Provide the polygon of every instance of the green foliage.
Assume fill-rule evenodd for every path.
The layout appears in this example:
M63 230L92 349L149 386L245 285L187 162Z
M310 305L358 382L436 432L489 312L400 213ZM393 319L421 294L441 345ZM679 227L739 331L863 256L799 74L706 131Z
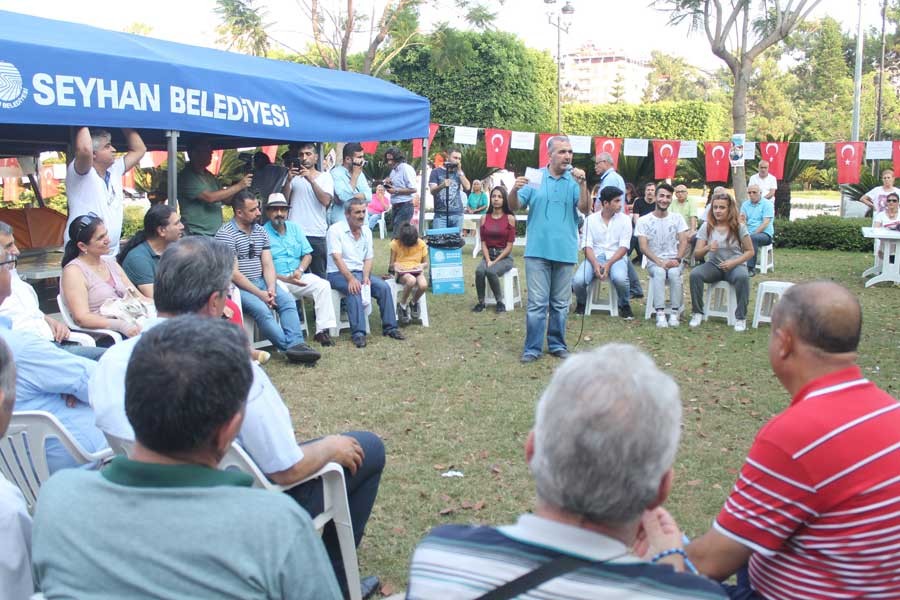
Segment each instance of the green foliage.
M695 67L687 63L686 59L679 57L674 57L654 49L651 53L650 65L651 71L648 77L648 84L642 101L647 102L672 101L682 102L704 97L708 86L707 78Z
M234 49L240 52L257 56L266 56L269 46L269 41L266 29L271 25L263 22L264 13L258 8L253 7L254 0L217 0L214 11L223 21L215 28L218 36L217 42L225 45L228 50Z
M145 207L132 205L124 208L123 224L121 237L126 240L143 229L143 220L146 209Z
M837 250L859 252L872 252L873 241L862 236L861 228L871 226L871 220L866 218L851 219L834 216L818 216L792 221L776 218L774 243L777 248L800 248L818 250Z
M618 104L590 105L585 103L563 106L563 128L568 133L580 135L602 135L616 137L659 139L715 140L725 136L728 130L727 115L718 104L696 101L682 102L662 102L638 105Z
M461 152L462 156L461 163L462 169L466 176L470 181L486 179L498 169L486 166L487 159L484 140L482 138L476 146L465 146L461 147Z

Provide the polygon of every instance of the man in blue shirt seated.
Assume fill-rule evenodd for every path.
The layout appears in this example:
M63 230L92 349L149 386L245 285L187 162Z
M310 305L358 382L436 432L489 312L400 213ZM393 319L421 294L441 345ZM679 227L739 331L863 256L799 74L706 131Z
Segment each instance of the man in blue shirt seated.
M681 424L681 404L677 383L658 369L648 355L630 345L611 344L568 358L556 372L537 405L534 427L525 443L525 454L535 481L537 502L533 513L522 515L515 524L499 527L456 525L437 526L418 546L412 558L407 598L412 600L453 598L457 600L478 598L492 590L500 597L568 598L691 599L726 598L723 588L708 579L683 572L693 568L685 559L681 533L673 518L661 506L670 492Z
M755 184L750 184L747 189L749 199L742 203L740 211L740 218L749 231L754 250L754 256L746 263L751 277L757 274L755 270L759 247L772 244L774 235L774 207L771 201L763 198L759 186Z
M246 338L242 330L225 321L184 316L169 319L142 334L134 349L125 379L125 410L137 438L130 458L119 456L102 472L74 470L52 477L41 490L34 528L34 570L38 587L48 597L71 597L85 600L105 598L342 598L322 543L307 512L283 494L252 488L252 477L239 471L221 471L216 468L241 429L253 376ZM79 500L76 518L72 513L72 497Z

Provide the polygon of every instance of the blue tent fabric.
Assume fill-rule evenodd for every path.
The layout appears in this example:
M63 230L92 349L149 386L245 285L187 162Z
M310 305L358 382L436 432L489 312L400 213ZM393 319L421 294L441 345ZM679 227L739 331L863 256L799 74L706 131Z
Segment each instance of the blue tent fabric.
M373 77L175 43L71 23L0 11L0 152L58 148L70 139L69 127L86 125L114 129L124 127L139 129L150 147L164 147L164 130L182 131L182 143L196 133L209 137L215 147L242 147L264 142L393 140L427 137L430 109L428 100L391 83Z

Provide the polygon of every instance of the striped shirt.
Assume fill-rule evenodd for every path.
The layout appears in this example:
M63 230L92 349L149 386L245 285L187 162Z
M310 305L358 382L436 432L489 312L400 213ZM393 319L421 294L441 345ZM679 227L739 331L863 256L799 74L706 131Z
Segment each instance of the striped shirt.
M215 239L222 241L231 249L237 258L239 271L251 281L259 279L263 277L261 256L264 250L270 250L270 239L264 228L256 223L252 225L251 234L246 234L233 219L221 226L215 235Z
M867 598L899 598L900 590L900 450L900 403L863 377L857 366L822 376L799 391L786 410L769 421L758 433L732 492L713 526L720 532L754 551L749 564L750 581L756 590L770 599Z
M476 598L561 556L574 556L596 562L545 582L519 598L537 600L569 600L591 598L623 600L671 599L686 600L720 599L726 597L724 590L716 583L699 576L676 572L670 566L647 563L631 555L627 547L619 541L595 532L532 515L522 515L516 524L500 528L451 525L438 526L419 544L412 559L407 597L411 600L430 599L459 600Z

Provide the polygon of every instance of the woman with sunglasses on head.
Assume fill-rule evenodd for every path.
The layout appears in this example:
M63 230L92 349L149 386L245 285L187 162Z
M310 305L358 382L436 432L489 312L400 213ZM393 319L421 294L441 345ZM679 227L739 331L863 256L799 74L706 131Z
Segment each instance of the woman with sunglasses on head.
M473 312L482 312L485 307L485 279L486 279L496 300L496 313L506 312L504 300L500 283L500 278L514 266L511 253L516 234L516 221L514 213L509 206L507 193L505 188L498 186L491 191L490 199L491 211L481 218L479 226L482 246L483 259L476 269L476 282L477 304L472 308Z
M140 332L140 326L126 320L102 316L99 309L108 299L124 299L130 294L151 305L153 301L140 293L131 282L114 257L109 255L110 242L105 224L100 218L94 215L84 215L76 218L69 226L69 240L66 244L62 261L61 293L73 319L79 326L92 329L111 329L131 338Z

